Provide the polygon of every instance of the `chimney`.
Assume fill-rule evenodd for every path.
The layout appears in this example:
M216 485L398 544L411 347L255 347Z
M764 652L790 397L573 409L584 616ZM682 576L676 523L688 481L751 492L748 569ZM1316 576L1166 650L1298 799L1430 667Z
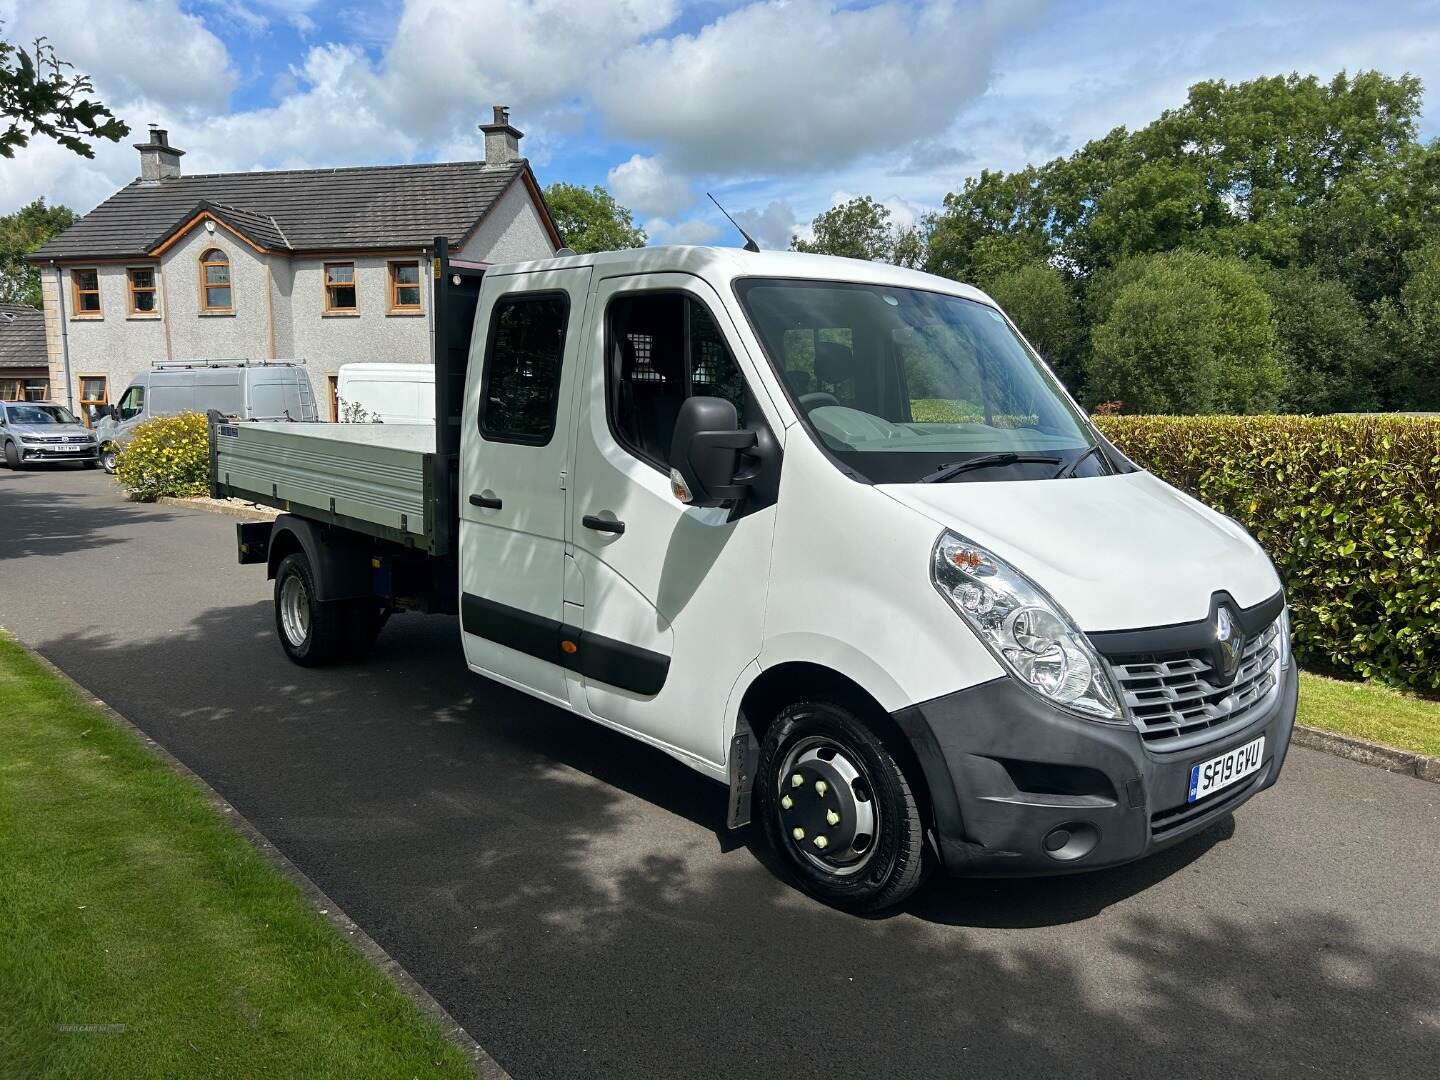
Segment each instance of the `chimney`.
M485 156L486 164L494 165L505 164L520 160L519 143L524 134L509 123L509 110L507 106L493 106L494 118L492 123L479 125L480 129L485 134Z
M141 161L140 179L148 181L153 181L181 177L181 171L179 159L185 152L171 147L168 142L168 131L152 124L149 128L149 139L146 143L132 144L140 151Z

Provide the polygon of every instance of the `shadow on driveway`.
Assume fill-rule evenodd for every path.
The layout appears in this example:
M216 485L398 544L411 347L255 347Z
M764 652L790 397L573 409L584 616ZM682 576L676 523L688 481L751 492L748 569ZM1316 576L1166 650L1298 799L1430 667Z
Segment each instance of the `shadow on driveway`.
M55 489L50 472L62 467L49 466L19 471L0 469L0 512L6 517L5 542L0 544L0 560L64 554L122 543L124 538L113 534L114 530L170 520L174 514L157 508L142 510L130 504L116 504L96 499L92 493L74 493ZM104 491L109 481L92 473L85 478L95 480L96 493Z
M1364 910L1336 911L1328 898L1279 892L1275 881L1256 881L1253 897L1224 875L1233 821L1136 866L1052 880L935 884L897 918L857 920L815 904L774 879L752 850L721 846L724 793L658 752L466 672L453 619L404 616L385 630L371 664L310 671L289 665L274 640L268 602L205 611L180 631L134 641L91 632L47 641L42 650L136 722L221 791L428 988L515 1077L628 1076L888 1077L893 1076L1419 1076L1432 1072L1439 1050L1440 964L1407 940L1382 941L1366 931ZM1161 883L1207 853L1209 865L1181 905Z

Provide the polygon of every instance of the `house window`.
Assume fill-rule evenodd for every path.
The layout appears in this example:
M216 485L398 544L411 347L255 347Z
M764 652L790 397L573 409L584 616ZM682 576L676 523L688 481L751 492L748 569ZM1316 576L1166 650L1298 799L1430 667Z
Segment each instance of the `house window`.
M48 381L44 378L0 378L0 400L9 401L42 401L48 398Z
M72 269L71 274L74 313L76 317L99 317L102 313L97 269Z
M96 407L108 403L108 382L105 376L83 376L79 378L79 396L82 415L88 424L94 424L96 417Z
M389 267L390 295L389 311L394 312L419 312L421 307L420 268L418 262L390 262Z
M229 312L233 310L233 302L229 258L222 250L212 248L205 251L201 257L201 312Z
M132 315L151 315L157 313L156 300L156 276L154 267L135 267L127 270L129 293L129 310Z
M353 313L357 311L355 276L355 268L353 263L326 263L324 267L325 281L325 313Z

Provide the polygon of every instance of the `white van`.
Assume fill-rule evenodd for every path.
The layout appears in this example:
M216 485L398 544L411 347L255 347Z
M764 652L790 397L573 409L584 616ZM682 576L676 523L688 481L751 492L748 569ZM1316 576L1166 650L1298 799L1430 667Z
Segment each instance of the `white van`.
M313 389L301 360L247 361L243 360L156 361L150 371L137 375L113 407L102 408L94 428L101 444L101 461L107 472L114 472L117 453L140 423L156 417L215 410L227 416L245 420L268 419L315 421L318 415Z
M452 418L431 428L220 424L213 431L212 490L287 508L276 522L240 524L240 561L265 563L274 581L277 637L298 664L360 657L395 610L454 610L470 668L656 747L729 789L732 826L758 818L789 874L808 891L840 906L869 910L901 901L932 865L963 875L1033 875L1085 870L1139 858L1195 834L1276 781L1287 752L1298 696L1284 594L1273 564L1244 528L1138 467L1107 442L989 296L960 283L891 266L792 253L664 247L462 271L450 265L437 241L437 416Z
M433 364L403 363L366 363L342 364L338 373L336 392L339 419L343 421L352 418L367 422L398 423L433 423L435 416L435 370Z

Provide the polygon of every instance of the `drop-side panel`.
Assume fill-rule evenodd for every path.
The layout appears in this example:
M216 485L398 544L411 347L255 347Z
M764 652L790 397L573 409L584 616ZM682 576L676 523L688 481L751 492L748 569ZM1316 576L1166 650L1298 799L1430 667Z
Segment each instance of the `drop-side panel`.
M430 461L435 447L433 425L373 425L262 423L218 424L214 428L212 460L212 489L216 495L244 498L429 550L433 534Z

